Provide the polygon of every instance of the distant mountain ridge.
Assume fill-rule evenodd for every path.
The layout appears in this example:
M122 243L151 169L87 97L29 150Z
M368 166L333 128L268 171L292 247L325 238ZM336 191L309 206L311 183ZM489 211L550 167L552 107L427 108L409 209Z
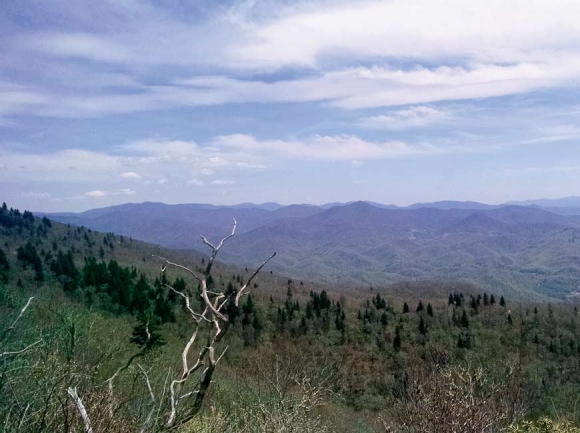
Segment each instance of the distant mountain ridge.
M466 279L478 284L528 298L546 296L565 297L580 290L580 215L566 216L545 210L538 206L489 205L473 202L442 202L418 204L403 208L360 201L332 206L294 205L284 206L271 203L260 205L217 206L204 204L169 205L158 203L127 204L73 214L46 214L59 222L81 225L99 231L112 232L172 248L204 250L198 235L203 234L211 240L222 238L231 228L233 216L238 222L238 234L223 251L222 259L237 265L254 266L271 252L278 251L277 259L271 268L289 276L345 285L378 285L413 279Z

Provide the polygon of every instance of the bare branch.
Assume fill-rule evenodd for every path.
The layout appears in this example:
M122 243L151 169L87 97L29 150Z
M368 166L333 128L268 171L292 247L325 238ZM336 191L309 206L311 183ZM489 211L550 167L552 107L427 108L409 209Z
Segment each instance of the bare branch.
M219 291L209 290L208 283L216 257L226 241L235 235L237 223L234 217L232 230L230 234L222 239L217 245L212 244L207 238L201 235L202 242L211 248L210 256L202 275L198 275L189 268L172 262L162 257L154 256L164 261L166 265L172 266L188 271L200 285L201 295L205 309L201 314L195 312L191 304L190 296L177 290L169 285L166 285L169 289L184 299L186 308L195 322L195 328L182 353L182 373L172 380L169 386L169 415L165 425L171 429L175 429L197 414L201 409L206 393L212 382L212 378L216 365L223 357L228 347L224 350L216 360L216 346L226 333L228 318L221 311L232 298ZM192 366L189 361L189 354L197 340L199 330L204 321L213 324L212 328L209 332L207 344L202 347L195 362ZM240 298L259 272L276 254L276 252L258 267L235 297L236 307ZM192 407L188 409L187 414L177 418L178 408L182 400L195 394L195 400ZM199 370L199 378L193 388L182 394L182 389L190 376Z
M165 258L157 255L151 255L154 257L164 261L168 265L176 267L186 271L192 275L197 281L201 283L202 279L193 271L185 266L172 262ZM165 271L165 268L162 268L162 271Z
M235 231L237 226L237 222L235 218L233 218L233 226L231 234L230 234L221 240L217 247L212 244L202 235L201 236L203 243L211 248L212 250L206 269L204 273L206 277L210 274L213 263L219 251L227 240L235 235Z
M189 351L191 347L195 341L196 338L198 333L198 329L196 326L196 328L187 344L186 345L182 353L182 358L183 372L182 377L186 377L187 373L189 369L187 360Z
M152 388L147 371L139 364L137 364L145 378L146 383L151 399L152 406L143 427L140 432L142 433L146 432L150 425L153 414L155 410L155 396L153 392Z
M0 338L0 342L2 342L7 336L10 332L14 330L16 325L21 318L29 307L31 303L35 298L34 297L30 297L25 305L21 310L20 313L16 319L12 324L10 327L5 330Z
M7 357L9 356L21 354L27 351L33 347L41 343L42 341L43 340L39 340L22 349L18 351L5 352L1 353L0 354L0 359L6 356Z
M242 287L238 292L235 299L235 306L238 307L239 305L239 300L244 294L244 292L251 283L252 281L263 267L273 258L277 255L275 251L271 256L262 263L254 272L248 280Z
M93 433L90 420L87 412L84 406L80 397L78 396L76 388L69 387L67 391L68 393L74 401L81 416L85 425L85 433Z
M227 321L228 320L213 304L209 298L208 292L207 291L207 287L206 280L204 279L201 284L202 292L202 297L206 305L211 311L214 315L218 316L221 320Z
M178 291L171 286L167 284L165 284L165 286L178 295L182 297L185 301L187 310L189 311L193 319L197 322L201 320L203 316L201 314L195 313L191 307L190 302L190 297L179 291Z
M145 329L147 337L146 341L143 344L138 352L130 357L127 362L116 371L110 378L105 381L108 385L109 392L113 392L113 382L120 373L125 370L129 368L133 361L137 358L143 356L151 339L151 335L149 329L149 322L146 323Z

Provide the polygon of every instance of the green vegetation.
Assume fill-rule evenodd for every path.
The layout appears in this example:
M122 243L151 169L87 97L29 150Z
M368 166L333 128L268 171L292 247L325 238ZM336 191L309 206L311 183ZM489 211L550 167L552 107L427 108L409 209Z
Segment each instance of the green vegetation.
M260 432L441 431L576 432L580 424L576 403L580 388L580 327L577 308L571 303L519 303L499 291L491 294L469 284L411 283L386 290L348 292L262 273L252 282L237 308L231 301L225 307L224 337L214 345L218 362L199 413L191 411L200 399L187 393L197 390L205 370L197 370L182 391L175 425L183 432L237 431ZM191 337L190 308L197 312L202 306L200 284L179 268L159 272L163 262L152 257L159 254L176 263L193 263L192 269L202 275L208 264L204 257L169 251L119 236L59 224L2 206L0 214L0 429L7 431L84 431L83 420L70 390L78 392L95 432L164 431L169 411L170 381L181 372L183 347ZM215 263L207 289L233 296L251 277L253 272ZM189 363L208 346L214 325L202 320ZM192 300L189 307L178 291Z
M330 285L379 286L416 279L446 281L452 284L459 280L467 280L482 287L484 291L501 293L512 299L534 301L561 300L578 296L577 283L580 278L580 264L577 259L580 254L580 220L574 216L564 216L531 206L511 206L466 208L457 202L441 209L420 207L404 209L382 209L365 202L356 202L326 209L309 206L293 205L270 211L264 209L220 207L193 204L167 205L156 203L129 204L88 211L80 214L55 216L58 220L103 231L112 231L169 247L205 250L198 237L200 232L214 238L222 237L234 213L240 224L239 233L228 245L221 256L224 260L244 266L259 262L273 250L278 252L280 259L270 265L273 270L296 278L323 281Z

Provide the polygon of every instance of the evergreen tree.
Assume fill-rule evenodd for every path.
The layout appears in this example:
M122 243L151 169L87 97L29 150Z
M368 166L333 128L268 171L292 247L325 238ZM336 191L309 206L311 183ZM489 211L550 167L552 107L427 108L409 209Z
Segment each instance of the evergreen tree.
M503 296L501 296L500 301L500 306L502 307L506 307L506 302Z
M388 324L388 317L386 313L387 312L383 312L381 316L381 324L383 327L383 328L387 326Z
M434 316L434 313L432 305L429 303L428 302L427 309L427 314L432 317Z
M400 325L398 325L395 330L395 336L393 340L393 347L396 352L400 352L402 344L401 329Z
M457 343L458 348L463 349L470 349L471 347L471 336L468 334L460 334L458 338L458 345Z
M42 220L42 224L46 227L51 228L52 226L51 221L45 216L43 216Z
M125 289L128 296L124 296L124 306L130 306L132 313L135 314L143 313L147 312L150 307L150 295L151 289L146 279L143 273L135 285L131 298L130 288ZM125 304L129 300L129 305Z
M161 346L165 344L165 341L162 337L157 331L157 327L153 321L143 323L143 317L141 317L142 322L134 328L130 341L140 347L145 346L145 352Z
M404 303L402 312L405 314L410 312L410 309L407 303L405 301Z
M4 251L0 248L0 282L6 283L8 282L8 278L10 267L7 257Z
M490 303L489 298L486 292L485 294L484 292L483 301L484 306L488 306Z
M465 310L463 310L460 323L462 328L468 328L469 326L469 319L467 314Z
M491 294L490 299L490 305L494 305L496 301L495 302L495 298L493 294Z
M17 251L17 259L22 262L25 268L31 265L35 272L35 280L40 282L44 280L43 268L41 259L36 249L29 240L24 247L20 246Z
M422 301L420 300L417 306L416 311L418 313L424 310L424 307Z

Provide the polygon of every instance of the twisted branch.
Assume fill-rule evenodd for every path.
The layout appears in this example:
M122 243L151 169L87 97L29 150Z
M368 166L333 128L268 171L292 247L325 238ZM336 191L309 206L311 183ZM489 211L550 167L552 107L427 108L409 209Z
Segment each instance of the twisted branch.
M195 329L185 346L182 353L182 373L172 381L169 387L170 411L166 426L173 429L190 419L201 409L204 398L212 380L212 376L216 366L225 354L227 347L216 360L215 355L215 346L223 337L227 328L222 329L220 322L228 323L228 317L221 312L229 300L231 300L231 296L226 296L223 292L208 290L207 282L210 276L213 265L220 250L226 241L235 235L237 223L234 217L232 231L215 246L205 237L201 235L202 242L211 248L210 256L206 267L202 275L198 275L188 267L172 262L165 258L158 256L154 256L165 262L166 265L187 271L200 285L202 298L205 310L201 314L194 311L191 305L191 297L166 284L167 288L184 299L186 308L195 323ZM196 361L191 368L188 361L189 353L196 341L200 325L204 322L212 323L213 330L208 337L208 342L200 351ZM202 371L198 388L190 392L180 395L181 387L191 375L203 367L206 368ZM178 406L182 400L192 395L196 395L191 411L176 424ZM274 253L258 267L245 284L235 296L235 306L237 307L241 296L246 293L247 288L259 272L277 253ZM163 266L162 273L167 269Z
M244 292L248 286L249 287L252 281L263 267L272 259L276 256L276 252L275 252L267 259L256 269L248 280L242 287L238 292L235 299L235 306L238 307L240 298L245 294L248 294L249 292L244 293Z

